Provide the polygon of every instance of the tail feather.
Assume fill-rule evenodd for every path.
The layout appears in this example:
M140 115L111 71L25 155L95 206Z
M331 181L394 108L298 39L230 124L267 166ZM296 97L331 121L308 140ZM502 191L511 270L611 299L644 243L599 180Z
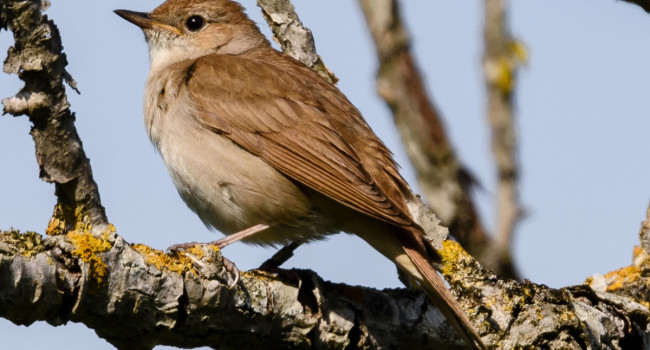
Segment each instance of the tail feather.
M430 300L443 314L448 322L473 349L486 349L480 337L474 329L465 313L444 283L441 277L436 271L432 264L432 258L423 237L421 229L417 226L407 227L397 227L368 218L367 220L351 220L347 222L346 232L353 232L366 241L377 250L395 263L399 269L407 273L418 281Z
M407 239L403 241L403 247L406 253L417 269L420 273L422 278L421 285L428 297L443 314L447 320L452 326L472 348L482 350L486 348L477 332L475 331L466 314L451 293L447 288L439 275L433 267L428 259L424 257L420 250L413 247L414 243Z

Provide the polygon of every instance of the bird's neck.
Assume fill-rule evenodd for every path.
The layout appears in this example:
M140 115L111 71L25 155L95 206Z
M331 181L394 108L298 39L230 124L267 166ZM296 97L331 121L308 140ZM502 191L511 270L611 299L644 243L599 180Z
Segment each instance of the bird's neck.
M238 32L220 37L218 41L216 37L205 38L205 40L195 39L185 39L181 37L170 40L156 32L150 33L147 38L150 54L150 65L152 74L162 70L178 62L196 59L205 56L213 54L218 54L238 56L247 54L251 52L258 51L272 50L270 43L268 41L254 25L237 28Z

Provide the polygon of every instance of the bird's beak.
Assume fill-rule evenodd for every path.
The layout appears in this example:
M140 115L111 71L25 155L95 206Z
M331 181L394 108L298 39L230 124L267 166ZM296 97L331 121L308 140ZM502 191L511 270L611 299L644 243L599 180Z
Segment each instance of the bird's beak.
M119 9L114 11L119 16L143 29L149 29L153 30L164 29L172 32L182 36L182 32L177 28L173 26L154 20L150 18L149 13L126 10Z

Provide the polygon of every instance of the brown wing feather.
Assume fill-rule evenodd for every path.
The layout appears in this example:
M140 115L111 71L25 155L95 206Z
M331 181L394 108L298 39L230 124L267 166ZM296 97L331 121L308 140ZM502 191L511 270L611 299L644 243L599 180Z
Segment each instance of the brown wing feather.
M217 132L221 133L250 152L259 156L280 171L299 182L322 193L335 200L368 215L401 227L412 227L414 223L408 214L404 196L410 194L408 187L399 174L390 153L374 134L351 103L333 86L323 81L308 69L290 58L270 50L261 56L237 57L216 54L200 58L188 68L187 86L196 104L200 121ZM197 76L213 76L215 80L193 79ZM358 137L362 133L371 137Z

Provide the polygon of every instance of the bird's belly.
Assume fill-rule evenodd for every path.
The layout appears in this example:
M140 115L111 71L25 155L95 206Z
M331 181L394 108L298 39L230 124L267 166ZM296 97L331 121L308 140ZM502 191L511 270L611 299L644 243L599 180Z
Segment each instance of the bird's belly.
M225 234L230 234L261 223L270 225L270 228L249 238L249 242L264 245L275 245L297 240L304 241L317 239L327 232L317 232L317 226L321 231L327 226L327 219L320 213L315 212L311 200L292 181L258 157L246 151L225 137L210 131L196 129L187 135L183 135L183 128L178 128L171 133L167 133L170 137L158 143L159 149L179 194L190 208L195 212L207 226L215 228Z

